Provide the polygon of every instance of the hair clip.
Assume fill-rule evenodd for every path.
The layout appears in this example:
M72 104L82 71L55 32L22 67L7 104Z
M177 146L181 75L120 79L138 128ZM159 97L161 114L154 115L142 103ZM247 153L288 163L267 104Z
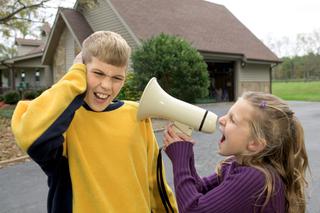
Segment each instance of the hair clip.
M260 102L259 107L263 109L266 108L267 104L266 101L261 101L261 104Z

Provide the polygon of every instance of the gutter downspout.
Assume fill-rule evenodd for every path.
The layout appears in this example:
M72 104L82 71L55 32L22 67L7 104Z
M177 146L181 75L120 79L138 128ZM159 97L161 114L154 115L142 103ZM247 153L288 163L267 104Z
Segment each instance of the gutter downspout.
M275 64L270 66L269 72L270 80L270 86L269 84L270 91L269 91L271 95L272 93L272 71L276 66L280 64L281 63L275 63Z

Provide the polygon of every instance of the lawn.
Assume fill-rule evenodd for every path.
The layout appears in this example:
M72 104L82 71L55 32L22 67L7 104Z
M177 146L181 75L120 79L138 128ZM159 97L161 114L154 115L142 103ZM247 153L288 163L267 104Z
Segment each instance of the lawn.
M320 101L320 81L316 81L314 82L273 82L272 85L272 92L273 94L278 96L285 100L289 100L310 101Z

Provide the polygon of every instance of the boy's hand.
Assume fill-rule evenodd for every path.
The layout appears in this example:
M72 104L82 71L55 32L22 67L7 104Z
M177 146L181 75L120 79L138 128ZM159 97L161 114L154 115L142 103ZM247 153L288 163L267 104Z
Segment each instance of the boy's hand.
M174 131L172 127L173 124L169 124L166 128L166 129L164 133L163 140L164 146L165 148L171 144L175 142L181 141L190 142L194 144L195 142L192 138L187 135L183 133L179 133Z
M80 52L75 58L73 62L73 64L83 64L82 52Z

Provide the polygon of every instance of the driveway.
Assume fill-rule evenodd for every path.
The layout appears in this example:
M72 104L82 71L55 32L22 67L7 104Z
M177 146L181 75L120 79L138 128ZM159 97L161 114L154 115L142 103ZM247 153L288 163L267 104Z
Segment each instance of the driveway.
M32 162L28 162L5 168L0 170L0 213L41 213L46 212L46 199L47 193L46 178L37 165ZM319 212L320 194L320 146L319 142L320 134L320 102L288 102L302 123L305 133L306 144L312 176L308 178L310 182L310 187L308 191L308 213L314 213ZM196 167L200 175L205 176L212 173L217 162L222 158L217 155L217 147L216 142L220 137L220 133L208 134L194 132L193 135L197 143L195 147L195 157ZM215 104L200 105L214 112L220 116L226 113L232 103L219 103ZM166 155L163 155L169 184L173 186L171 166ZM162 143L161 138L163 132L157 132L156 135L160 146Z

